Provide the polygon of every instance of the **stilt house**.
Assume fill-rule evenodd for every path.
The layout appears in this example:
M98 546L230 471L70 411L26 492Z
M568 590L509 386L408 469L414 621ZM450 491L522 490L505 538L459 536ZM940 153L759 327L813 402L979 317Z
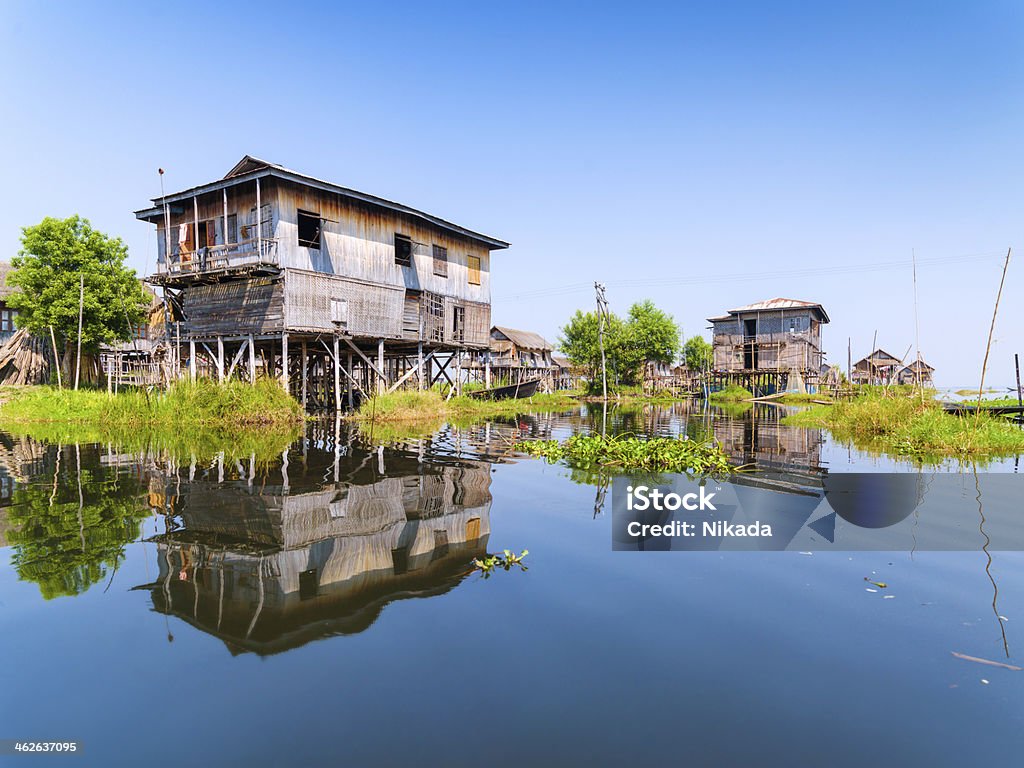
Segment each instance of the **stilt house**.
M904 367L903 361L882 349L877 349L868 356L856 362L853 366L851 377L852 383L859 384L885 385L895 382L898 374Z
M776 298L729 310L725 315L709 318L713 334L714 373L727 376L729 383L738 383L753 390L786 389L790 377L796 374L806 384L816 383L824 358L821 340L821 327L830 320L822 304L783 298Z
M147 281L164 288L176 321L168 327L179 360L191 376L275 375L307 403L340 406L344 386L351 404L354 390L365 395L419 379L421 386L459 366L464 358L488 350L490 324L490 252L508 247L508 243L410 207L292 171L247 155L221 179L158 198L135 215L157 227L158 269Z

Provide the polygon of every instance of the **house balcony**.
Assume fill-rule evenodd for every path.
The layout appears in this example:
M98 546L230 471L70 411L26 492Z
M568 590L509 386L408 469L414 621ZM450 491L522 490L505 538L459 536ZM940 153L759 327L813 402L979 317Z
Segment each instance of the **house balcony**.
M215 245L194 250L178 248L166 262L159 265L157 273L149 278L148 282L163 285L179 285L216 280L222 277L252 274L274 274L279 268L277 240L269 238L244 240L236 243Z

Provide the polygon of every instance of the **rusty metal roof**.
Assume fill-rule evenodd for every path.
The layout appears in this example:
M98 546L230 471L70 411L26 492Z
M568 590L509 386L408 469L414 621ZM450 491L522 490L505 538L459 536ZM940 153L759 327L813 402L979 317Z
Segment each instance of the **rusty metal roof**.
M492 326L492 337L495 331L497 331L506 338L518 347L522 349L533 350L552 350L553 346L548 341L538 334L531 332L499 326Z
M164 204L179 202L198 195L217 191L259 178L272 177L315 188L360 202L419 219L439 228L485 244L491 250L508 249L509 243L490 236L473 231L419 210L388 200L338 185L288 169L283 166L246 155L220 180L197 186L175 193L152 199L153 207L136 211L135 216L142 220L157 219L162 216Z

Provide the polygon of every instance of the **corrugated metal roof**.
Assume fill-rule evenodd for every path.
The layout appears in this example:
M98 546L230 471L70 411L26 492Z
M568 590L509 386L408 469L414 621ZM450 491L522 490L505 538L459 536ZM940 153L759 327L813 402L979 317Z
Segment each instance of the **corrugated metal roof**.
M342 186L288 169L283 166L246 155L228 173L223 179L152 199L154 207L134 212L137 218L143 220L157 219L162 216L164 203L174 203L199 195L215 191L259 178L274 177L315 188L344 197L423 220L428 223L447 231L484 243L492 250L508 248L510 243L473 231L419 210L388 200Z
M497 331L499 332L519 348L531 350L552 350L553 346L548 341L538 334L531 332L499 326L493 326L492 332Z
M776 311L790 309L809 309L818 311L821 321L826 323L831 322L824 308L820 303L784 298L772 298L734 309L727 310L728 314L721 317L708 318L708 322L720 321L741 313L764 311Z

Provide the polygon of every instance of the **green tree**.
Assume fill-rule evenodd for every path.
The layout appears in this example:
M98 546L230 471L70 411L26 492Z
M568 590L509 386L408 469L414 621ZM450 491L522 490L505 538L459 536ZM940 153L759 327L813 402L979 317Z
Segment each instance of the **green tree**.
M637 383L642 377L644 365L651 362L668 364L675 361L680 351L680 329L671 315L656 307L652 301L647 300L631 305L625 328L624 338L620 340L619 360L620 374L629 383Z
M685 364L690 371L701 371L711 369L713 362L713 346L700 336L694 336L687 340L683 347L683 357Z
M39 224L22 228L22 249L12 261L13 269L7 279L9 284L20 289L7 298L9 305L18 312L17 324L36 334L49 336L51 326L59 342L69 351L78 339L80 280L84 277L84 299L82 315L82 345L85 352L95 354L102 343L130 340L134 326L142 321L151 300L132 271L124 266L128 248L120 238L112 238L92 228L89 221L76 215L66 219L44 218ZM64 368L68 367L69 354L64 354Z
M145 489L138 480L101 467L97 449L61 449L61 471L56 473L54 482L29 483L14 491L8 515L15 527L7 535L13 547L12 562L20 579L37 583L44 599L80 594L107 577L108 569L117 567L123 558L125 545L139 537L142 519L150 513L145 504ZM80 459L82 466L80 473L77 468Z
M605 347L610 384L635 384L641 380L644 365L647 361L670 363L677 358L680 348L680 331L672 316L659 309L650 300L633 304L626 320L611 313L606 324ZM559 346L573 364L584 368L592 382L600 382L601 358L598 336L599 320L596 311L584 312L578 309L561 331Z

